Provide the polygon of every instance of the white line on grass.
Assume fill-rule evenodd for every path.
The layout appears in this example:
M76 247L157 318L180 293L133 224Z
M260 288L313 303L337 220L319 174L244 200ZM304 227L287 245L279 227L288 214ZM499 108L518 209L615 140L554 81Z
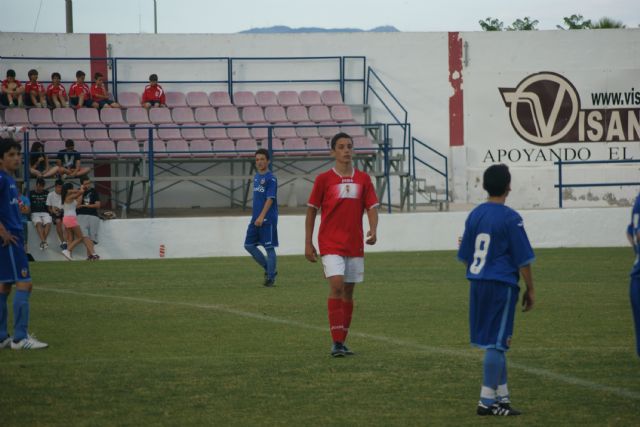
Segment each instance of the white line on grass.
M216 304L202 304L174 301L166 301L135 297L89 293L70 290L38 287L38 291L47 291L65 294L90 297L121 300L149 304L180 306L213 310L242 317L318 331L326 331L327 327L320 327L304 323L236 309ZM557 373L547 370L509 361L509 368L514 368L544 378L596 391L609 393L617 396L640 401L640 393L622 388L605 385L575 377ZM469 351L464 351L431 346L396 339L384 336L351 331L349 335L414 349L429 353L439 354L461 358L477 358L477 355Z

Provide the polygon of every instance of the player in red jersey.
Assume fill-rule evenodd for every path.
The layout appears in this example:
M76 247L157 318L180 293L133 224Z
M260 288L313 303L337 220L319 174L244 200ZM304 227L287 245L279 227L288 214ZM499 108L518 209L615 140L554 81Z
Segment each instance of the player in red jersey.
M69 93L69 98L71 107L78 109L78 108L87 107L98 108L98 103L92 100L89 86L84 82L85 78L85 73L80 70L76 72L76 77L77 81L70 86Z
M53 72L51 75L52 83L47 86L46 92L47 98L50 105L57 108L64 107L68 107L68 98L67 93L64 87L61 83L61 75L57 72Z
M158 76L155 74L151 74L149 77L149 85L146 86L142 95L141 104L144 108L148 109L152 107L166 107L166 97L163 89L158 83Z
M43 108L47 106L46 101L46 92L44 87L38 80L38 71L34 69L30 69L28 73L29 81L25 85L25 104L28 106Z
M105 85L104 76L99 72L94 73L94 82L91 87L91 96L92 100L98 104L98 108L119 108L120 106L118 103L110 99L109 94Z
M6 73L6 79L2 81L0 88L0 102L10 107L16 107L14 106L23 107L23 98L24 88L20 81L16 80L16 72L12 69L8 69Z
M366 243L372 245L377 241L378 208L379 203L369 175L354 168L352 161L353 151L353 142L351 137L345 133L339 133L331 139L331 153L336 162L332 169L317 176L309 199L305 225L305 257L312 262L317 262L318 253L313 245L312 239L317 211L321 209L321 220L318 240L325 276L329 281L328 315L333 345L331 355L337 357L354 354L344 345L349 329L353 310L353 295L355 284L363 281L364 271L364 238L362 216L366 210L369 224Z

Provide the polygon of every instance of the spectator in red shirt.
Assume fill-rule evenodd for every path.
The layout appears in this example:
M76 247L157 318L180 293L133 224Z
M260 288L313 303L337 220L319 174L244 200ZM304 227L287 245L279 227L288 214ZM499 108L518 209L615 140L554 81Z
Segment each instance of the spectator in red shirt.
M55 72L51 74L52 83L47 86L46 92L49 104L57 108L64 107L68 107L68 97L66 91L64 87L61 83L61 76L59 72Z
M15 79L16 74L13 69L8 69L6 73L6 79L2 81L0 88L0 102L10 107L16 107L14 106L23 107L23 98L24 88L20 82Z
M28 73L29 81L25 85L25 105L34 107L43 108L47 106L46 101L46 92L44 87L38 80L38 71L34 69L30 69Z
M78 109L78 108L87 107L98 108L98 103L93 101L91 98L91 94L89 86L84 82L85 78L85 73L80 70L76 72L76 77L77 81L70 86L69 93L69 99L71 107Z
M92 100L98 104L98 108L120 108L120 105L116 102L110 99L110 97L105 85L104 76L99 72L94 73L94 82L91 87L91 96Z
M143 93L141 103L144 108L148 109L154 107L166 107L166 97L163 89L158 83L158 76L155 74L151 74L149 77L149 85L146 86Z

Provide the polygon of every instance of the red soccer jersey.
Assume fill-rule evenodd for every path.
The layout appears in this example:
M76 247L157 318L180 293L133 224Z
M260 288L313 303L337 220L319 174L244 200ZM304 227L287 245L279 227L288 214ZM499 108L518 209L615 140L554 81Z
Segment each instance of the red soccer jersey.
M54 86L53 83L49 84L46 90L47 94L47 95L50 99L53 95L58 95L63 97L66 98L67 96L66 91L63 85L61 84L57 86Z
M94 82L91 87L91 96L93 100L100 100L107 99L107 96L106 91L104 86L100 87L98 87Z
M71 98L78 97L84 94L85 100L91 99L91 96L89 86L85 83L80 84L76 82L70 86L69 93L69 97L73 97Z
M321 210L321 222L318 237L320 254L325 256L329 254L352 257L364 257L364 238L362 218L366 208L370 209L378 205L378 200L369 175L356 169L351 177L341 177L334 168L317 176L307 205Z
M153 86L147 85L144 90L142 97L142 103L156 101L154 102L159 102L162 104L166 104L166 98L163 89L160 85Z
M44 86L41 83L37 82L32 82L30 81L25 84L25 93L28 94L32 91L36 92L37 94L45 92Z
M2 81L2 86L5 90L8 89L9 82L8 79L6 79ZM19 80L15 80L12 82L16 84L15 89L16 87L16 89L22 86Z

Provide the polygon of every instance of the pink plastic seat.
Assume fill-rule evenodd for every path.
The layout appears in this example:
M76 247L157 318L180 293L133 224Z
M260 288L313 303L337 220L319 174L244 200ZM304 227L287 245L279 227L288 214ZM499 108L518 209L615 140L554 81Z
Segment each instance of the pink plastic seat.
M85 138L91 141L101 140L105 140L110 139L106 128L104 125L96 124L90 124L85 127Z
M117 128L113 128L109 129L108 133L110 138L111 139L115 141L127 140L131 140L132 138L131 128L119 127Z
M268 128L266 127L255 127L250 130L250 132L253 138L259 140L268 138ZM264 123L264 125L268 125L268 123ZM260 124L255 124L258 125L262 125Z
M150 122L157 125L160 124L172 124L173 120L171 114L171 110L168 108L151 108L148 113L149 119ZM185 107L179 107L182 108L187 108Z
M375 145L371 139L365 136L358 136L353 138L353 146L354 150L358 153L370 154L375 153L378 147Z
M28 116L30 124L39 125L53 125L53 119L52 121L51 111L47 108L31 108L28 112Z
M126 108L139 107L141 106L141 99L139 94L134 92L122 92L118 94L118 102L122 108Z
M60 130L61 132L61 138L65 140L68 139L78 140L79 139L85 139L85 134L83 129L77 124L66 124L61 126Z
M299 138L287 138L283 143L285 154L293 156L302 156L307 155L306 147L303 139Z
M126 121L130 124L149 124L150 122L148 116L147 110L141 107L135 107L127 109L126 114Z
M239 107L257 106L256 102L255 97L253 93L248 91L239 91L234 93L233 97L234 99L234 105Z
M213 107L231 106L232 104L228 92L219 91L215 91L210 93L209 98L209 102Z
M122 140L117 143L117 149L118 155L122 158L136 158L141 156L140 147L138 141L133 140L129 139L130 140Z
M229 139L223 139L221 140L214 140L212 144L212 151L216 157L236 157L236 150L235 145L233 141Z
M324 156L328 155L330 151L327 140L321 137L316 137L307 139L307 149L311 155Z
M196 122L203 124L215 124L219 123L214 107L200 107L195 109L194 117Z
M297 134L295 128L293 127L276 127L273 131L273 135L277 138L283 139L292 138L296 138ZM278 125L291 125L293 126L293 123L282 123Z
M313 90L305 90L300 92L299 97L301 104L307 106L322 105L323 103L321 97L320 92Z
M279 105L276 93L272 91L258 91L255 96L257 105L263 107L271 106L275 106Z
M41 141L52 140L58 140L62 139L60 132L58 129L37 129L35 130L37 139Z
M359 126L341 126L339 131L346 133L352 137L361 136L365 136L365 132L363 127ZM354 124L352 125L358 124L354 121L349 121L351 122L344 122L341 124Z
M82 139L77 139L79 140L74 140L74 149L80 153L81 153L82 157L92 157L93 155L93 150L92 145L89 141Z
M204 131L202 128L197 128L194 126L201 126L197 123L186 123L182 126L186 126L186 128L181 128L180 131L182 138L189 141L194 140L201 140L205 138Z
M289 121L287 118L286 113L284 108L280 106L270 106L266 107L264 111L266 120L271 123L285 123Z
M166 150L166 145L164 141L158 139L154 139L153 146L153 155L154 159L159 158L164 158L168 157ZM144 155L148 158L148 141L144 141L142 145L142 151Z
M98 140L93 142L93 150L95 158L117 158L115 143L110 140Z
M225 128L215 127L211 128L205 128L204 131L205 138L206 138L211 141L216 140L221 140L228 139L227 133ZM209 124L212 125L221 125L219 124Z
M213 156L212 148L212 144L209 140L199 139L191 141L190 146L190 151L192 156L201 158L204 157L209 157Z
M83 124L81 125L101 124L99 116L98 110L93 108L81 108L77 110L76 116L78 123Z
M277 97L278 95L278 101L279 105L285 107L297 105L300 105L299 97L297 92L293 91L279 91Z
M309 114L310 120L317 123L321 122L330 121L332 120L329 108L326 106L311 106L309 109Z
M52 114L54 122L60 125L67 124L75 124L77 123L75 111L71 108L55 108Z
M182 138L180 131L174 124L169 125L166 124L158 126L158 134L159 138L166 141L171 140L178 140Z
M302 138L310 138L317 137L319 136L318 129L313 122L300 122L302 123L298 123L298 125L303 126L314 126L312 127L297 127L296 130L297 135Z
M242 119L247 123L265 123L266 121L262 107L254 106L250 106L242 109Z
M288 120L295 123L302 122L306 122L310 120L307 111L306 107L302 106L291 106L286 108L286 112Z
M283 150L283 143L281 139L276 138L272 138L271 142L272 150L276 152L282 152ZM261 141L261 148L269 149L269 141L266 139Z
M49 154L50 155L54 155L58 154L58 152L65 149L65 142L61 140L49 140L44 143L44 147L45 153Z
M170 140L166 141L166 149L169 157L176 158L181 158L190 157L190 149L188 143L184 140L178 139L176 140Z
M187 106L185 94L181 92L170 91L172 92L165 92L166 98L166 103L167 107L171 108L180 107L185 107Z
M258 148L257 141L254 139L241 139L236 142L236 150L240 156L253 157L255 152Z
M193 108L202 107L206 107L210 106L209 98L205 92L197 91L192 92L188 92L186 96L186 102L189 107Z
M331 107L331 115L334 121L343 122L354 121L353 117L352 112L350 107L345 105L337 105Z
M118 108L103 108L100 112L101 121L107 125L122 125L126 124L122 116L122 111Z
M232 106L228 106L226 107L222 107L218 108L217 112L218 120L222 123L229 124L240 123L242 122L240 118L239 113L237 108Z
M328 106L340 105L344 104L340 91L336 90L326 90L321 92L322 103Z
M330 121L326 122L323 122L319 123L318 131L320 135L321 136L327 138L331 138L338 133L339 133L339 127L338 127L336 122Z
M249 129L245 127L234 127L232 128L227 128L227 134L229 138L236 140L243 139L247 139L251 138L251 135ZM242 123L238 124L241 125L245 125Z
M171 114L173 122L178 124L191 123L196 122L193 113L192 109L188 107L177 107L172 110ZM212 110L214 108L208 107ZM215 117L215 112L214 115Z
M149 125L139 125L135 126L133 130L134 138L139 141L145 141L149 139L149 128L151 128L152 134L154 141L160 139L156 128Z
M5 110L5 121L7 125L24 125L29 124L29 120L27 110L23 108L10 108Z

